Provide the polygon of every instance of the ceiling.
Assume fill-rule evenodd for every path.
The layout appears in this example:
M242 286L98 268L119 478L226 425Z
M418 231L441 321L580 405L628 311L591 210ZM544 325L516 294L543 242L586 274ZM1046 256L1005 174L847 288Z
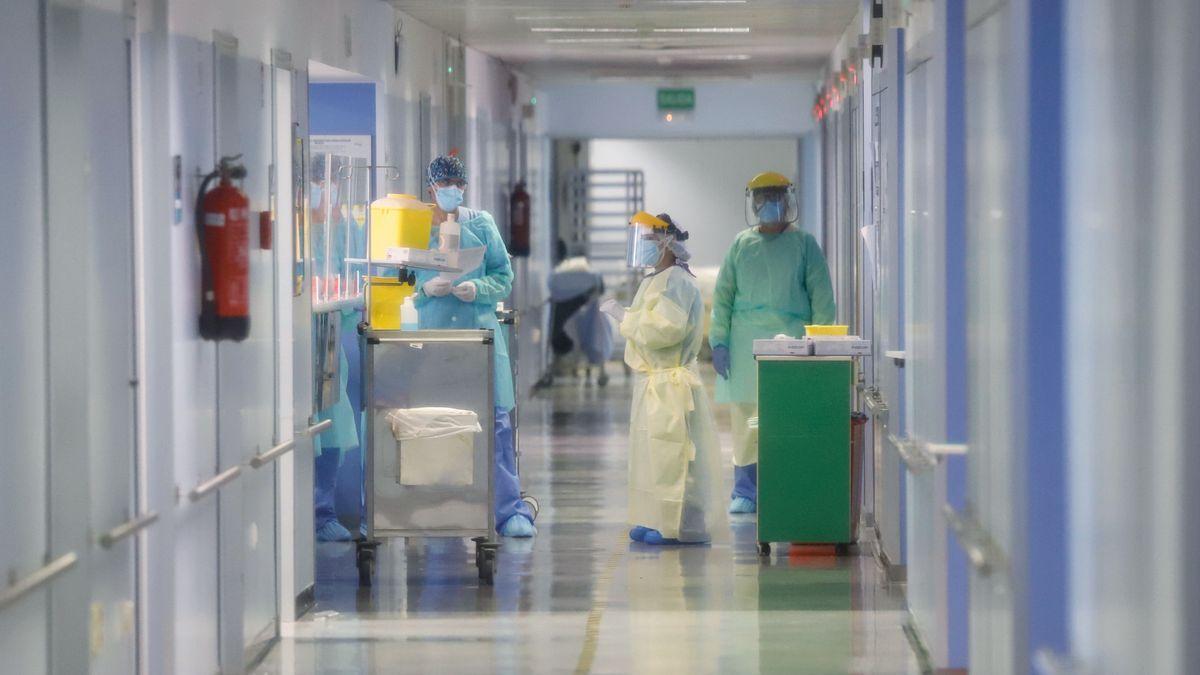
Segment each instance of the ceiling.
M534 76L545 78L746 76L766 74L816 74L855 15L859 0L393 0L392 4L412 16Z

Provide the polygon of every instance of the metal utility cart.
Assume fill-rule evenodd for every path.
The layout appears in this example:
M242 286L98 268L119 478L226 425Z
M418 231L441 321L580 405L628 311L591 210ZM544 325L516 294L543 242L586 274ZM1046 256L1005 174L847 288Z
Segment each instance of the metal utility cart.
M475 560L480 579L491 585L495 572L497 547L493 507L494 337L491 330L376 330L364 323L360 327L364 368L366 537L357 541L357 561L360 585L371 585L377 548L381 540L402 537L471 537L476 544ZM406 443L397 441L389 417L389 410L438 407L474 412L482 432L474 434L471 451L461 455L462 465L450 467L454 480L430 479L435 473L422 466L420 458L405 454ZM445 455L430 458L445 463Z

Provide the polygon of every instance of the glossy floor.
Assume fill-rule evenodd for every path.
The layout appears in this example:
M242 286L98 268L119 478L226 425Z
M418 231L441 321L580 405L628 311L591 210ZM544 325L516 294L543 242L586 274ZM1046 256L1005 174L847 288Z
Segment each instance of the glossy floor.
M393 541L381 548L375 586L359 590L352 545L324 543L318 550L317 605L269 655L255 672L272 673L590 673L903 673L917 670L901 628L904 616L898 591L885 587L872 559L802 556L782 545L768 562L757 557L753 517L731 517L707 546L659 548L629 542L625 520L626 442L630 388L619 375L605 388L570 380L547 390L520 412L523 487L541 501L536 540L504 540L494 588L478 583L471 543L459 540ZM728 420L718 421L728 454Z

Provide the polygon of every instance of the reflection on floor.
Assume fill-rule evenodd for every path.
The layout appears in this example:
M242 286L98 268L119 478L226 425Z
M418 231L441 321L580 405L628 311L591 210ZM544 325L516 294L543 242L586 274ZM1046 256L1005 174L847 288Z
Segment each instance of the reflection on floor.
M898 591L887 589L871 558L800 557L781 545L768 563L758 558L753 517L732 517L707 547L657 548L629 542L625 523L626 441L630 387L618 374L606 389L564 380L525 405L519 417L524 488L541 501L537 539L504 541L494 588L479 583L469 540L394 540L380 548L375 586L359 591L351 544L322 544L317 553L317 605L255 670L264 673L564 673L917 673L901 628L904 616ZM728 419L717 420L727 442Z

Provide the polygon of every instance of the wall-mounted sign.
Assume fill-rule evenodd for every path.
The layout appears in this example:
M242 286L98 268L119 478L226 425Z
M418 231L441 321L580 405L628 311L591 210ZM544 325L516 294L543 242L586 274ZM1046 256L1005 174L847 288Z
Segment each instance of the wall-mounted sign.
M659 88L657 91L657 107L660 112L679 111L693 111L695 107L695 92L694 88Z

